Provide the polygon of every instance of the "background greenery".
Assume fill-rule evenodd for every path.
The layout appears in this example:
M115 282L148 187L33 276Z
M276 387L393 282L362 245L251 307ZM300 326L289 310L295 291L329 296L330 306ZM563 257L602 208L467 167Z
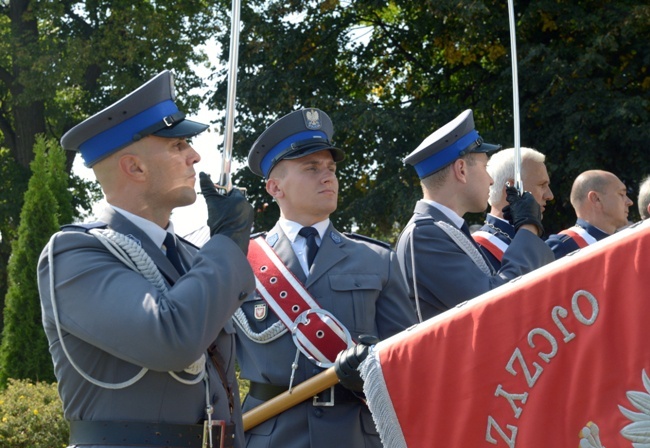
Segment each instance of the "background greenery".
M0 448L64 448L68 445L69 425L63 418L63 414L55 383L41 382L36 383L26 380L15 380L11 379L6 388L0 391Z
M69 431L69 424L64 418L61 403L58 396L56 383L44 381L36 382L28 380L20 380L10 379L4 389L0 389L0 448L64 448L68 445ZM240 397L242 401L248 392L248 381L240 380Z
M473 109L477 128L486 141L513 146L512 68L507 3L501 0L323 0L243 0L234 158L243 162L253 141L272 121L300 107L320 107L332 117L335 127L334 143L349 154L340 167L340 205L333 218L337 226L393 242L421 193L414 171L401 161L429 134L467 108ZM0 0L0 296L4 327L0 355L0 381L21 377L44 381L51 371L39 319L34 259L59 224L83 217L100 194L97 186L70 174L74 152L62 153L56 143L70 127L123 96L164 68L176 73L178 101L186 112L195 113L202 101L222 112L226 102L226 67L208 67L212 75L202 80L192 70L196 64L210 65L200 46L210 41L220 43L220 61L227 63L230 32L230 1L195 0L143 1L112 0L72 1ZM556 199L547 208L544 223L550 233L572 224L575 218L568 201L571 182L582 170L598 168L614 172L628 185L631 198L636 199L638 182L650 172L648 145L650 138L650 4L629 0L525 0L515 2L522 144L544 151ZM246 187L257 210L256 228L267 229L280 213L263 190L263 182L244 169L235 175L235 183ZM204 97L189 94L198 87L207 88ZM483 216L473 215L469 222L480 222ZM32 164L39 153L44 160ZM639 217L634 206L630 218Z

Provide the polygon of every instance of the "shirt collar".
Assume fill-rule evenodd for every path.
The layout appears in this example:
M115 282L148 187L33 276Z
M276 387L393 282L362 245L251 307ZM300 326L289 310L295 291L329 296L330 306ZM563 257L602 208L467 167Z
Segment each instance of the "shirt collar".
M423 201L433 206L443 213L448 218L460 229L465 223L464 219L451 209L433 200L423 199Z
M173 223L170 221L167 229L163 229L155 223L118 207L110 205L112 208L142 230L154 243L158 247L162 247L164 241L167 233L174 235Z
M496 216L490 213L487 213L485 218L490 217L496 222L497 221L510 225L510 223L506 220L502 218Z
M283 231L289 240L293 243L296 239L301 228L304 227L303 225L293 221L281 217L278 222ZM318 232L319 236L322 240L325 233L330 223L329 218L320 222L314 224L310 227L314 227Z
M596 226L583 219L579 218L578 218L576 222L576 225L583 228L589 232L591 234L594 230L603 234L607 236L611 235L609 233L604 231Z

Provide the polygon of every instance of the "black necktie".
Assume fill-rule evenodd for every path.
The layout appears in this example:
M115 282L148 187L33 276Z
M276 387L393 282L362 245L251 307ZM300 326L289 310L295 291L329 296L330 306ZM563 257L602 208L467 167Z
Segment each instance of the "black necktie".
M468 238L477 249L479 249L479 251L483 256L483 251L481 250L479 245L476 242L472 236L469 227L465 221L460 229Z
M471 233L469 227L465 221L460 229L470 240L474 241L473 236L472 238Z
M166 249L166 255L167 257L181 275L185 273L185 269L183 267L179 257L174 237L169 231L166 235L164 242L164 245Z
M312 227L304 227L299 231L299 235L304 237L306 240L307 257L308 265L309 269L312 264L317 252L319 248L316 241L316 236L318 233L316 229Z

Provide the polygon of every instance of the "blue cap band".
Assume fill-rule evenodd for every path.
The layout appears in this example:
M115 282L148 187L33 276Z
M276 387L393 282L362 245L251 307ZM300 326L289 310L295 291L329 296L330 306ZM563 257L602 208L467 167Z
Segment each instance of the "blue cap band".
M133 142L133 136L160 120L179 111L176 105L172 100L166 100L126 120L119 124L96 135L79 146L79 150L88 168L105 156Z
M273 163L275 158L284 151L290 148L291 144L304 140L313 139L311 138L322 137L326 143L327 141L327 135L321 131L303 131L292 135L276 144L273 148L269 150L260 163L260 167L264 177L268 177L270 171L274 164Z
M414 167L420 179L421 179L446 166L455 160L460 157L460 152L467 148L480 137L476 130L472 130L467 134L459 139L451 145L443 149L429 157L414 165Z

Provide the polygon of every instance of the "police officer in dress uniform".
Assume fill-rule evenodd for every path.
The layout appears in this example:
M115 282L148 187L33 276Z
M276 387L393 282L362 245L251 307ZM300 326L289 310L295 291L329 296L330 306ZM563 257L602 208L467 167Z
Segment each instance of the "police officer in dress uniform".
M474 241L462 216L469 212L480 212L485 209L492 180L487 171L488 153L500 149L500 146L485 143L475 129L472 111L466 110L453 120L427 137L405 160L406 164L413 165L421 180L423 199L417 202L413 216L400 235L396 249L402 269L406 276L409 292L422 319L427 319L481 294L553 260L553 256L540 237L543 233L540 206L529 192L519 195L514 187L507 188L508 205L504 213L517 232L503 257L501 269L495 271Z
M338 188L335 165L344 159L343 150L331 146L333 127L330 118L321 110L313 108L294 111L275 122L253 144L248 157L249 169L266 179L266 190L280 206L281 218L270 231L257 236L257 240L272 251L315 301L310 309L319 308L341 324L355 343L366 334L382 339L398 333L416 322L395 254L386 244L357 235L344 234L335 229L328 216L337 208ZM360 392L347 389L340 384L246 431L246 447L320 448L341 447L382 447L372 417ZM251 380L250 391L242 408L247 411L323 371L327 364L308 359L305 348L299 349L288 329L291 325L278 317L258 289L258 294L248 298L235 315L237 323L237 353L242 377ZM310 252L310 237L319 245L314 257ZM302 229L308 227L315 229L311 237ZM269 300L283 301L282 292ZM316 349L326 351L329 346L321 347L315 341ZM295 315L309 310L294 309ZM310 322L318 317L312 313ZM255 274L259 273L252 261Z
M65 149L79 151L100 182L108 204L97 222L66 226L52 237L39 258L38 275L44 328L47 335L65 415L71 426L70 446L92 447L163 447L243 446L243 431L235 370L233 313L254 289L254 277L245 255L250 238L253 209L238 191L230 195L206 199L209 206L208 225L218 230L200 250L175 236L170 218L173 208L191 204L196 200L194 164L201 158L185 139L203 132L208 126L186 119L174 102L173 76L165 70L138 89L69 130L60 141Z
M506 185L514 185L515 155L515 148L509 148L493 153L488 162L487 169L494 182L490 187L488 202L491 210L487 213L484 225L471 235L482 248L486 256L497 272L500 268L504 253L516 234L514 226L503 217L503 210L508 204L506 197ZM524 190L531 193L539 205L543 214L547 202L553 199L553 194L550 188L550 181L545 164L545 155L531 148L523 147L520 149L521 161L521 177Z
M558 259L576 250L601 240L614 233L619 229L627 226L629 209L633 203L627 195L627 189L624 183L613 173L601 170L590 170L582 173L574 180L570 196L570 200L578 218L575 225L556 234L550 235L546 242Z

